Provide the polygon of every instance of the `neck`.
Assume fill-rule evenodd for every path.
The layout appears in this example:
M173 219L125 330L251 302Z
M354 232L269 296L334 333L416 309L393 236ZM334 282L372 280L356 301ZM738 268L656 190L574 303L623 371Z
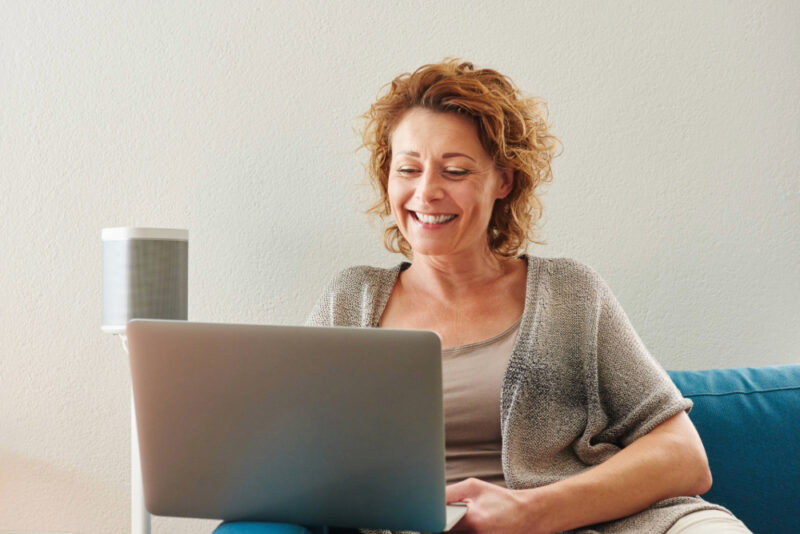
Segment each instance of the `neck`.
M475 289L495 281L508 273L512 266L513 261L494 255L487 246L487 250L440 256L434 256L415 254L413 264L406 270L404 283L411 288L434 296L451 300L456 299L463 294L474 294Z

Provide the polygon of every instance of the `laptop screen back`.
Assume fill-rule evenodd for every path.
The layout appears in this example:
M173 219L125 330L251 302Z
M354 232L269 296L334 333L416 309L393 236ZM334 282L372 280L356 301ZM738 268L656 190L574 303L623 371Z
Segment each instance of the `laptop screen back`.
M186 517L285 522L301 524L436 532L443 528L445 511L444 430L442 405L441 342L434 332L384 329L238 325L177 321L133 320L127 329L146 507L152 514Z

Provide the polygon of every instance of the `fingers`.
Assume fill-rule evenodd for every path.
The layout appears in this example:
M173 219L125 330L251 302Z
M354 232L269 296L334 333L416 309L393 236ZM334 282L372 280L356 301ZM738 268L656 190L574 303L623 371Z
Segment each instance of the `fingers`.
M461 501L467 502L472 500L480 494L482 481L475 478L469 478L446 487L446 502L449 503Z

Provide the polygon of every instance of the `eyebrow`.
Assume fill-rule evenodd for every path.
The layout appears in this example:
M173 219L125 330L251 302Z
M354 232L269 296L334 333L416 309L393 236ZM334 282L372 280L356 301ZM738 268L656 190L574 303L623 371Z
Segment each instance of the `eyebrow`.
M449 152L442 155L444 159L455 157L465 157L475 162L475 160L467 154L455 152ZM397 153L400 155L409 155L414 157L418 157L421 155L417 152L413 151L402 151Z

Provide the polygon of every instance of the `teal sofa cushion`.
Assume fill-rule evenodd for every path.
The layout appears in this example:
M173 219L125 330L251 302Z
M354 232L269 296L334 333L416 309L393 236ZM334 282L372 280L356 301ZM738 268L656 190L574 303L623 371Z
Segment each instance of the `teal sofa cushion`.
M800 365L783 365L755 368L721 369L698 371L669 371L670 376L685 397L694 401L690 416L702 439L707 453L713 478L712 489L703 496L706 500L727 507L755 533L800 532Z
M311 531L304 527L297 525L282 523L254 522L226 522L221 524L214 530L214 534L311 534Z

